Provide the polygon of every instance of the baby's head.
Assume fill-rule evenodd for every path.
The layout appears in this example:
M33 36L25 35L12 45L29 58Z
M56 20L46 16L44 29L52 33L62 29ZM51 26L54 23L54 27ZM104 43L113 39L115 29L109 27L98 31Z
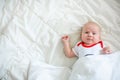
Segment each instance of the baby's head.
M93 22L88 22L82 27L81 34L81 40L87 45L91 45L96 43L100 41L101 39L101 31L100 27L97 23Z

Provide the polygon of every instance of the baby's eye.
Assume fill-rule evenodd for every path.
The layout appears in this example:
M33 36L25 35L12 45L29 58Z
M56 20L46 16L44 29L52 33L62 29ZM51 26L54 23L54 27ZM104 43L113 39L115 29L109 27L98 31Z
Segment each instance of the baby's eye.
M90 32L85 32L85 34L88 34Z
M93 33L94 36L96 33Z

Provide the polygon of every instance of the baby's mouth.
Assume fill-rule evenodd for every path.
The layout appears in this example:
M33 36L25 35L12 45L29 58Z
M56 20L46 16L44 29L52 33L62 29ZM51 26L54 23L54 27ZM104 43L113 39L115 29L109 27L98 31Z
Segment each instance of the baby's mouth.
M88 42L89 41L93 40L91 38L87 38Z

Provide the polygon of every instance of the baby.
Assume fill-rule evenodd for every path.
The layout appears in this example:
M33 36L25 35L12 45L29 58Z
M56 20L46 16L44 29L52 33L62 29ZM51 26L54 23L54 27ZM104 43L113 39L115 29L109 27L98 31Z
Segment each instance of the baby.
M80 35L81 41L76 44L73 48L71 48L69 40L70 40L69 36L67 35L66 35L62 37L62 41L64 45L64 49L65 53L66 56L71 58L72 57L78 56L79 57L94 55L104 54L108 54L112 52L111 51L109 47L104 47L103 41L101 39L101 30L98 24L94 22L87 22L82 28L81 33L81 37Z

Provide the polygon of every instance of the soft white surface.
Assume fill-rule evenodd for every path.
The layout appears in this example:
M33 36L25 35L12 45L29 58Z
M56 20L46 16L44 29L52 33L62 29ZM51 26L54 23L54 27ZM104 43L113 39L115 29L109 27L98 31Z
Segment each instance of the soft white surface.
M118 64L117 60L119 60L120 56L120 52L118 52L108 55L98 55L83 57L77 60L73 67L71 75L69 79L70 80L119 80L120 78L118 75L120 72L119 72L120 67L116 67L119 63L120 65L120 61ZM118 74L116 75L113 74ZM117 69L118 71L116 71Z
M108 45L112 48L113 52L119 51L120 49L120 44L119 46L120 40L119 34L120 32L120 4L119 0L66 0L13 0L0 0L0 78L3 77L2 79L11 80L21 80L32 79L35 77L33 76L32 78L28 75L34 75L30 71L34 69L34 67L39 68L34 71L39 74L37 70L42 69L38 67L37 66L40 66L39 62L42 62L50 66L54 66L55 70L58 71L57 76L63 71L64 74L64 70L65 69L71 67L76 60L76 58L74 58L70 59L65 56L63 50L63 46L61 42L61 36L65 34L66 34L70 35L71 39L71 45L73 46L79 39L79 37L80 27L89 20L92 20L100 24L102 29L102 38L106 44L107 45ZM38 65L32 67L33 63L35 62L37 61L38 62L33 65ZM69 68L65 73L69 72ZM118 73L114 74L118 76ZM50 80L54 80L56 78L54 78ZM66 78L62 79L66 80ZM116 67L119 67L119 63L118 66ZM60 67L65 68L63 69ZM116 76L114 79L117 78ZM54 76L54 71L53 74Z

